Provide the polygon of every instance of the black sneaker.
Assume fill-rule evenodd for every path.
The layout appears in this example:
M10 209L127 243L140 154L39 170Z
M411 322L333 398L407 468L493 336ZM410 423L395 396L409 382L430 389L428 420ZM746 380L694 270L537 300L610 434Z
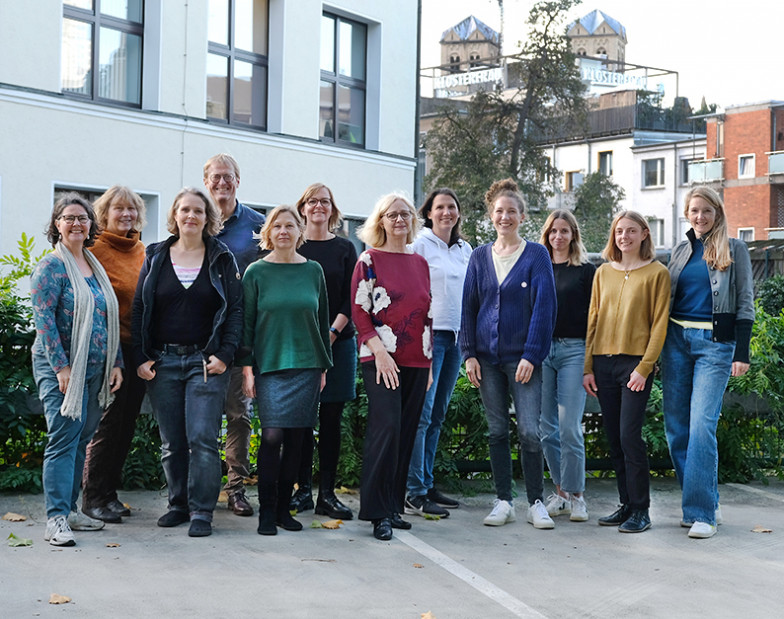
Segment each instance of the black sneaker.
M445 507L452 508L459 508L460 505L458 501L444 495L439 491L435 488L430 488L427 493L427 498L431 501Z
M445 518L449 517L449 512L445 509L429 499L425 494L421 496L407 497L405 503L405 513L409 515L417 515L425 517L427 515L437 516L441 518Z
M211 522L199 518L191 520L188 535L191 537L203 537L210 536L212 532Z

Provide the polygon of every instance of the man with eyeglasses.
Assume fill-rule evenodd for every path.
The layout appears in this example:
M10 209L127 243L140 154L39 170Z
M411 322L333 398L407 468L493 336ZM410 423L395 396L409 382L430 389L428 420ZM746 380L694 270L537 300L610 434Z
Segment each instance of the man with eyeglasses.
M235 196L240 183L240 168L233 156L223 153L209 158L203 167L203 182L222 214L223 227L216 237L226 244L234 255L241 275L258 256L259 246L253 235L259 231L265 220L263 215L240 203ZM237 516L251 516L254 512L245 495L244 481L249 475L249 448L251 432L250 412L252 403L242 392L242 367L234 366L231 371L231 377L224 407L227 423L225 451L227 469L227 482L224 488L228 496L228 506Z

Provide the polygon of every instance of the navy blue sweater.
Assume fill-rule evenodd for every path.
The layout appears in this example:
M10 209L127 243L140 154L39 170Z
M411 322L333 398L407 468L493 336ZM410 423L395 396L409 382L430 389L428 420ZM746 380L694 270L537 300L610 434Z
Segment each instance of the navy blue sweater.
M497 364L526 360L539 367L549 353L557 312L556 293L551 259L546 249L540 244L527 242L524 251L500 287L494 269L491 244L480 246L471 254L464 286L460 340L461 353L464 359L475 357Z

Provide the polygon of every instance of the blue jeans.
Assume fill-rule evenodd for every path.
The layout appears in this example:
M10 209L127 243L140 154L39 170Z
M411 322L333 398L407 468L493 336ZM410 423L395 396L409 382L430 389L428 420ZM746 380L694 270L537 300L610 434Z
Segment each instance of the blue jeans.
M544 456L547 462L553 482L565 492L583 493L585 488L585 450L582 425L586 393L582 385L585 351L585 340L577 338L554 338L551 345L551 352L542 364L542 408L540 426Z
M522 466L528 503L543 499L543 473L544 463L539 431L541 405L542 367L535 368L528 383L524 384L514 381L518 362L495 364L479 359L481 375L480 392L488 424L490 457L497 497L502 500L512 501L512 465L509 436L509 396L513 400L521 449Z
M717 478L718 456L716 433L724 393L731 371L735 342L713 342L711 330L687 329L670 322L662 354L663 403L666 432L671 456L682 491L683 518L685 522L699 521L715 525L715 511L718 505L718 483Z
M221 487L221 462L218 447L218 440L225 397L230 378L230 368L221 375L208 375L205 384L202 353L197 352L189 355L163 354L154 367L157 376L148 383L148 391L158 424L161 438L161 462L167 480L169 509L189 513L192 518L211 521Z
M103 381L103 364L88 364L80 420L66 418L59 413L65 395L60 392L57 377L44 354L32 354L33 372L47 424L48 442L44 452L43 481L47 519L59 515L67 515L72 511L76 511L85 458L86 448L97 428L103 412L97 397Z
M433 473L434 461L441 429L452 395L462 362L455 335L452 331L434 331L432 366L433 384L426 394L414 445L408 473L407 488L409 496L423 496L434 486Z

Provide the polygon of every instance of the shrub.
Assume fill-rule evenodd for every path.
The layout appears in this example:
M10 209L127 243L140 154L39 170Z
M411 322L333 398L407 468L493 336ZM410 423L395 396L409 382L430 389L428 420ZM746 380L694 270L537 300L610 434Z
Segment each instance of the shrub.
M772 316L778 316L784 307L784 276L779 274L769 278L763 281L759 288L758 299L763 310L768 314Z

